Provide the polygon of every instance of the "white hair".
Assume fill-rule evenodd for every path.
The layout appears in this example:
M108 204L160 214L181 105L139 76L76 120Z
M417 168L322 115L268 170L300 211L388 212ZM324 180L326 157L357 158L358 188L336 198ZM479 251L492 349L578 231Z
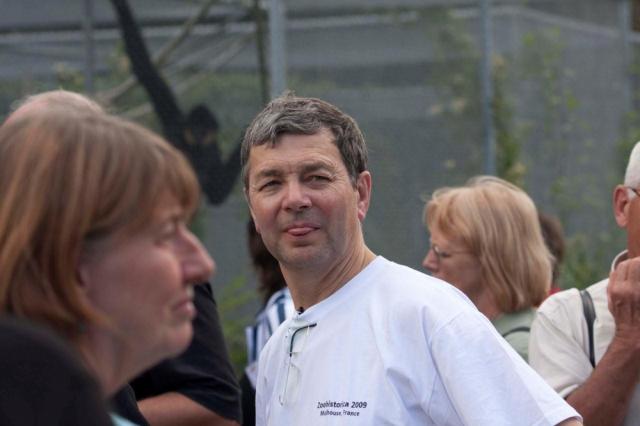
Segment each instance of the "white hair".
M637 142L631 152L629 158L628 164L626 169L624 181L624 185L629 187L636 188L640 185L640 142Z

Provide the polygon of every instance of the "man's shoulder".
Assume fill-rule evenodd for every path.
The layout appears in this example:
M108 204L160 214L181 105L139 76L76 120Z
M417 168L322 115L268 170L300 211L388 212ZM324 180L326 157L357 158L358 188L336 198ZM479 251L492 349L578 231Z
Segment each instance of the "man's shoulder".
M566 289L550 296L541 304L538 310L538 314L547 315L552 315L557 314L561 311L570 312L570 313L577 310L582 311L582 301L580 295L580 290L576 288ZM604 279L590 286L586 289L594 300L604 296L606 299L606 287L609 279Z
M370 274L366 288L369 295L366 299L371 304L369 307L377 310L379 314L387 312L379 318L429 318L437 323L462 311L475 308L468 298L460 291L452 285L441 280L406 266L385 260L384 268L379 268L376 274Z
M394 293L404 294L399 291L404 290L431 291L441 289L443 282L435 278L408 266L391 261L379 256L377 260L376 268L366 277L367 281L372 281L382 288L386 287L390 287L395 290Z
M609 280L606 278L586 288L586 289L594 300L594 302L599 301L603 299L606 301L607 297L607 288Z

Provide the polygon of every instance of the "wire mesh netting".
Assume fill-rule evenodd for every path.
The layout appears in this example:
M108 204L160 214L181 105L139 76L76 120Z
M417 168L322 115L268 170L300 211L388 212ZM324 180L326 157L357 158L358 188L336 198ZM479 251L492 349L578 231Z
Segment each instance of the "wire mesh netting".
M373 203L364 225L366 241L375 252L418 269L429 244L422 218L424 199L437 187L461 184L471 176L485 173L483 103L480 69L483 52L482 14L479 1L379 0L284 0L286 14L285 43L287 86L299 95L320 97L333 103L357 119L368 141L373 182ZM541 210L559 216L569 239L569 254L563 278L564 286L584 286L605 273L610 261L624 245L611 213L611 188L621 180L628 151L640 134L640 120L637 116L637 47L640 36L632 31L635 4L628 0L493 1L491 7L491 69L493 125L497 147L497 173L525 187ZM7 112L11 102L27 93L60 86L73 90L85 90L89 71L98 97L109 102L112 110L160 130L145 92L139 87L113 91L132 75L115 18L108 2L95 2L88 33L85 2L79 0L5 1L0 26L0 103ZM182 24L208 3L212 5L180 45L170 52L160 66L182 108L204 103L215 113L220 124L219 138L223 152L230 152L241 136L244 127L263 104L253 1L137 0L130 2L151 52L156 55L183 30ZM254 288L246 247L245 226L248 213L239 182L223 204L205 207L198 220L199 229L218 264L217 284L228 298ZM240 305L252 298L241 296L236 302ZM263 14L270 2L261 3Z

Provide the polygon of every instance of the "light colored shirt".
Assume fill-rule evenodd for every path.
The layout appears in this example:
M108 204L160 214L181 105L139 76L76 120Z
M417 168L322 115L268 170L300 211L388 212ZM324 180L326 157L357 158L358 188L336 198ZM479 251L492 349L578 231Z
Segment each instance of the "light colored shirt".
M441 281L378 256L373 262L331 296L284 323L267 343L261 355L257 386L256 409L257 425L404 425L553 425L579 415L541 379L505 341L491 324L460 291Z
M589 379L593 371L589 358L589 344L588 331L580 295L578 289L569 289L550 296L539 308L531 330L529 354L529 363L561 396L566 397ZM586 288L592 298L596 315L593 326L594 340L594 357L597 365L607 351L615 332L615 321L608 307L608 298L607 294L608 278ZM624 423L625 426L637 426L640 422L640 386L636 386ZM616 257L612 263L612 270L627 256L625 251Z

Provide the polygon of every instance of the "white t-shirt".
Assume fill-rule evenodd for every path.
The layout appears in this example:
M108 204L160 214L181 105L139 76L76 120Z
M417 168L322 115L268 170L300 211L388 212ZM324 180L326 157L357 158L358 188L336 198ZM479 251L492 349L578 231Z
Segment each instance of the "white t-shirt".
M272 337L261 353L257 387L256 410L257 425L467 425L553 425L572 417L579 417L522 359L499 335L491 324L460 291L441 281L379 257L331 296L284 323Z
M567 396L586 381L594 371L589 361L588 332L581 299L578 290L572 289L551 295L539 308L531 329L529 353L529 363L563 398ZM587 289L593 300L596 316L593 327L594 333L594 357L597 364L606 352L613 338L615 331L615 321L608 308L607 290L608 278L591 286ZM634 392L624 424L626 426L638 425L640 421L640 385ZM625 256L625 251L614 260L612 268Z

